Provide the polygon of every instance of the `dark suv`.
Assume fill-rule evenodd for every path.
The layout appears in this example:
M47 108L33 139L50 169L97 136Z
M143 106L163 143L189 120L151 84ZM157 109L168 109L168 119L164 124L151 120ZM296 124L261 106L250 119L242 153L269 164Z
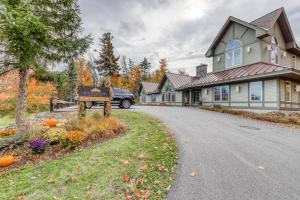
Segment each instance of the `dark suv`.
M117 105L121 108L129 109L132 106L130 105L134 105L135 103L134 95L128 90L119 88L112 88L113 95L111 103L113 104L111 105ZM102 102L86 102L86 108L90 108L93 106L97 105L101 105L104 103Z

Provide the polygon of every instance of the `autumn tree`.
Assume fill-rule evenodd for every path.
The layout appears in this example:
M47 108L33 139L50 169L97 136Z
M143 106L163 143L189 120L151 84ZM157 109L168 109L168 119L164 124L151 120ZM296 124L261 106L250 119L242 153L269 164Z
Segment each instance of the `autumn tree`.
M113 50L114 48L112 43L113 37L111 34L112 33L104 33L100 39L100 43L101 49L99 53L99 57L95 62L98 68L100 73L104 76L111 76L115 74L118 74L120 70L120 68L118 64L119 57L116 57Z
M159 69L155 70L155 71L151 78L151 81L158 83L162 78L167 70L167 66L168 67L166 59L160 59L159 64Z
M59 63L57 62L71 63L77 57L85 52L91 41L90 36L81 37L82 29L79 6L77 0L33 0L29 1L25 0L0 0L0 42L4 50L4 54L8 56L1 67L19 69L19 76L18 101L16 111L16 118L17 132L16 139L20 139L22 135L26 130L25 111L26 106L27 90L29 75L28 71L31 69L35 70L40 67L45 67L50 63Z
M79 60L75 62L75 65L77 73L78 78L77 85L78 86L88 86L93 85L93 79L91 69L91 65L88 63L83 59L79 59Z

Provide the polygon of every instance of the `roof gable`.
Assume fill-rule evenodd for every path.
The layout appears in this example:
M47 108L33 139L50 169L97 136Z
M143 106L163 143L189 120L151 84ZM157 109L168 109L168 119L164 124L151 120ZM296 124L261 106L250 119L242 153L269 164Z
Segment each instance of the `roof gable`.
M222 38L226 33L230 27L233 23L237 23L241 25L251 29L255 31L256 37L260 38L266 35L267 33L265 30L259 27L255 26L254 25L244 21L231 16L230 16L225 23L218 34L209 48L205 55L208 57L211 57L213 53L213 49L218 45Z
M140 87L139 92L140 92L143 88L146 94L152 93L156 91L158 86L158 83L148 82L142 82Z
M194 77L187 75L171 73L172 72L166 72L159 84L158 86L158 90L161 90L166 80L168 79L174 88L177 89L180 87L189 83L193 80Z

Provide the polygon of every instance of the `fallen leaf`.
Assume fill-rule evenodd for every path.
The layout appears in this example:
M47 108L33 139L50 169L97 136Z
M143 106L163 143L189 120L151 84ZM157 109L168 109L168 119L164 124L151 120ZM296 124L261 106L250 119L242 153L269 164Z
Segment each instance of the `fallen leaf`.
M144 153L140 153L138 156L139 159L143 159L144 157Z
M124 182L128 182L129 180L129 176L125 175L124 177L123 175L123 180Z

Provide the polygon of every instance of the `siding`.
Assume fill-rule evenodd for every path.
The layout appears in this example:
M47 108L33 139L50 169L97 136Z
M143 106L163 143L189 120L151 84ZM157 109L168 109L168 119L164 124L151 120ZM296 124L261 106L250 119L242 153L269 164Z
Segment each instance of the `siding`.
M239 84L234 84L230 86L231 104L231 106L236 107L248 107L248 83L243 83ZM240 89L239 93L238 91L237 93L236 89L238 86Z
M241 65L245 65L254 63L258 62L262 60L262 56L261 45L260 41L256 38L255 33L255 31L241 25L237 23L233 23L230 27L214 50L213 63L213 70L214 72L223 70L227 69L225 67L226 63L225 58L226 46L231 40L236 39L240 40L242 43L242 61ZM251 52L247 53L247 49L249 47L251 48ZM220 61L218 61L218 58L220 58Z
M273 108L278 106L278 97L277 93L278 93L277 79L273 80L268 80L264 81L264 95L265 107L273 107Z

